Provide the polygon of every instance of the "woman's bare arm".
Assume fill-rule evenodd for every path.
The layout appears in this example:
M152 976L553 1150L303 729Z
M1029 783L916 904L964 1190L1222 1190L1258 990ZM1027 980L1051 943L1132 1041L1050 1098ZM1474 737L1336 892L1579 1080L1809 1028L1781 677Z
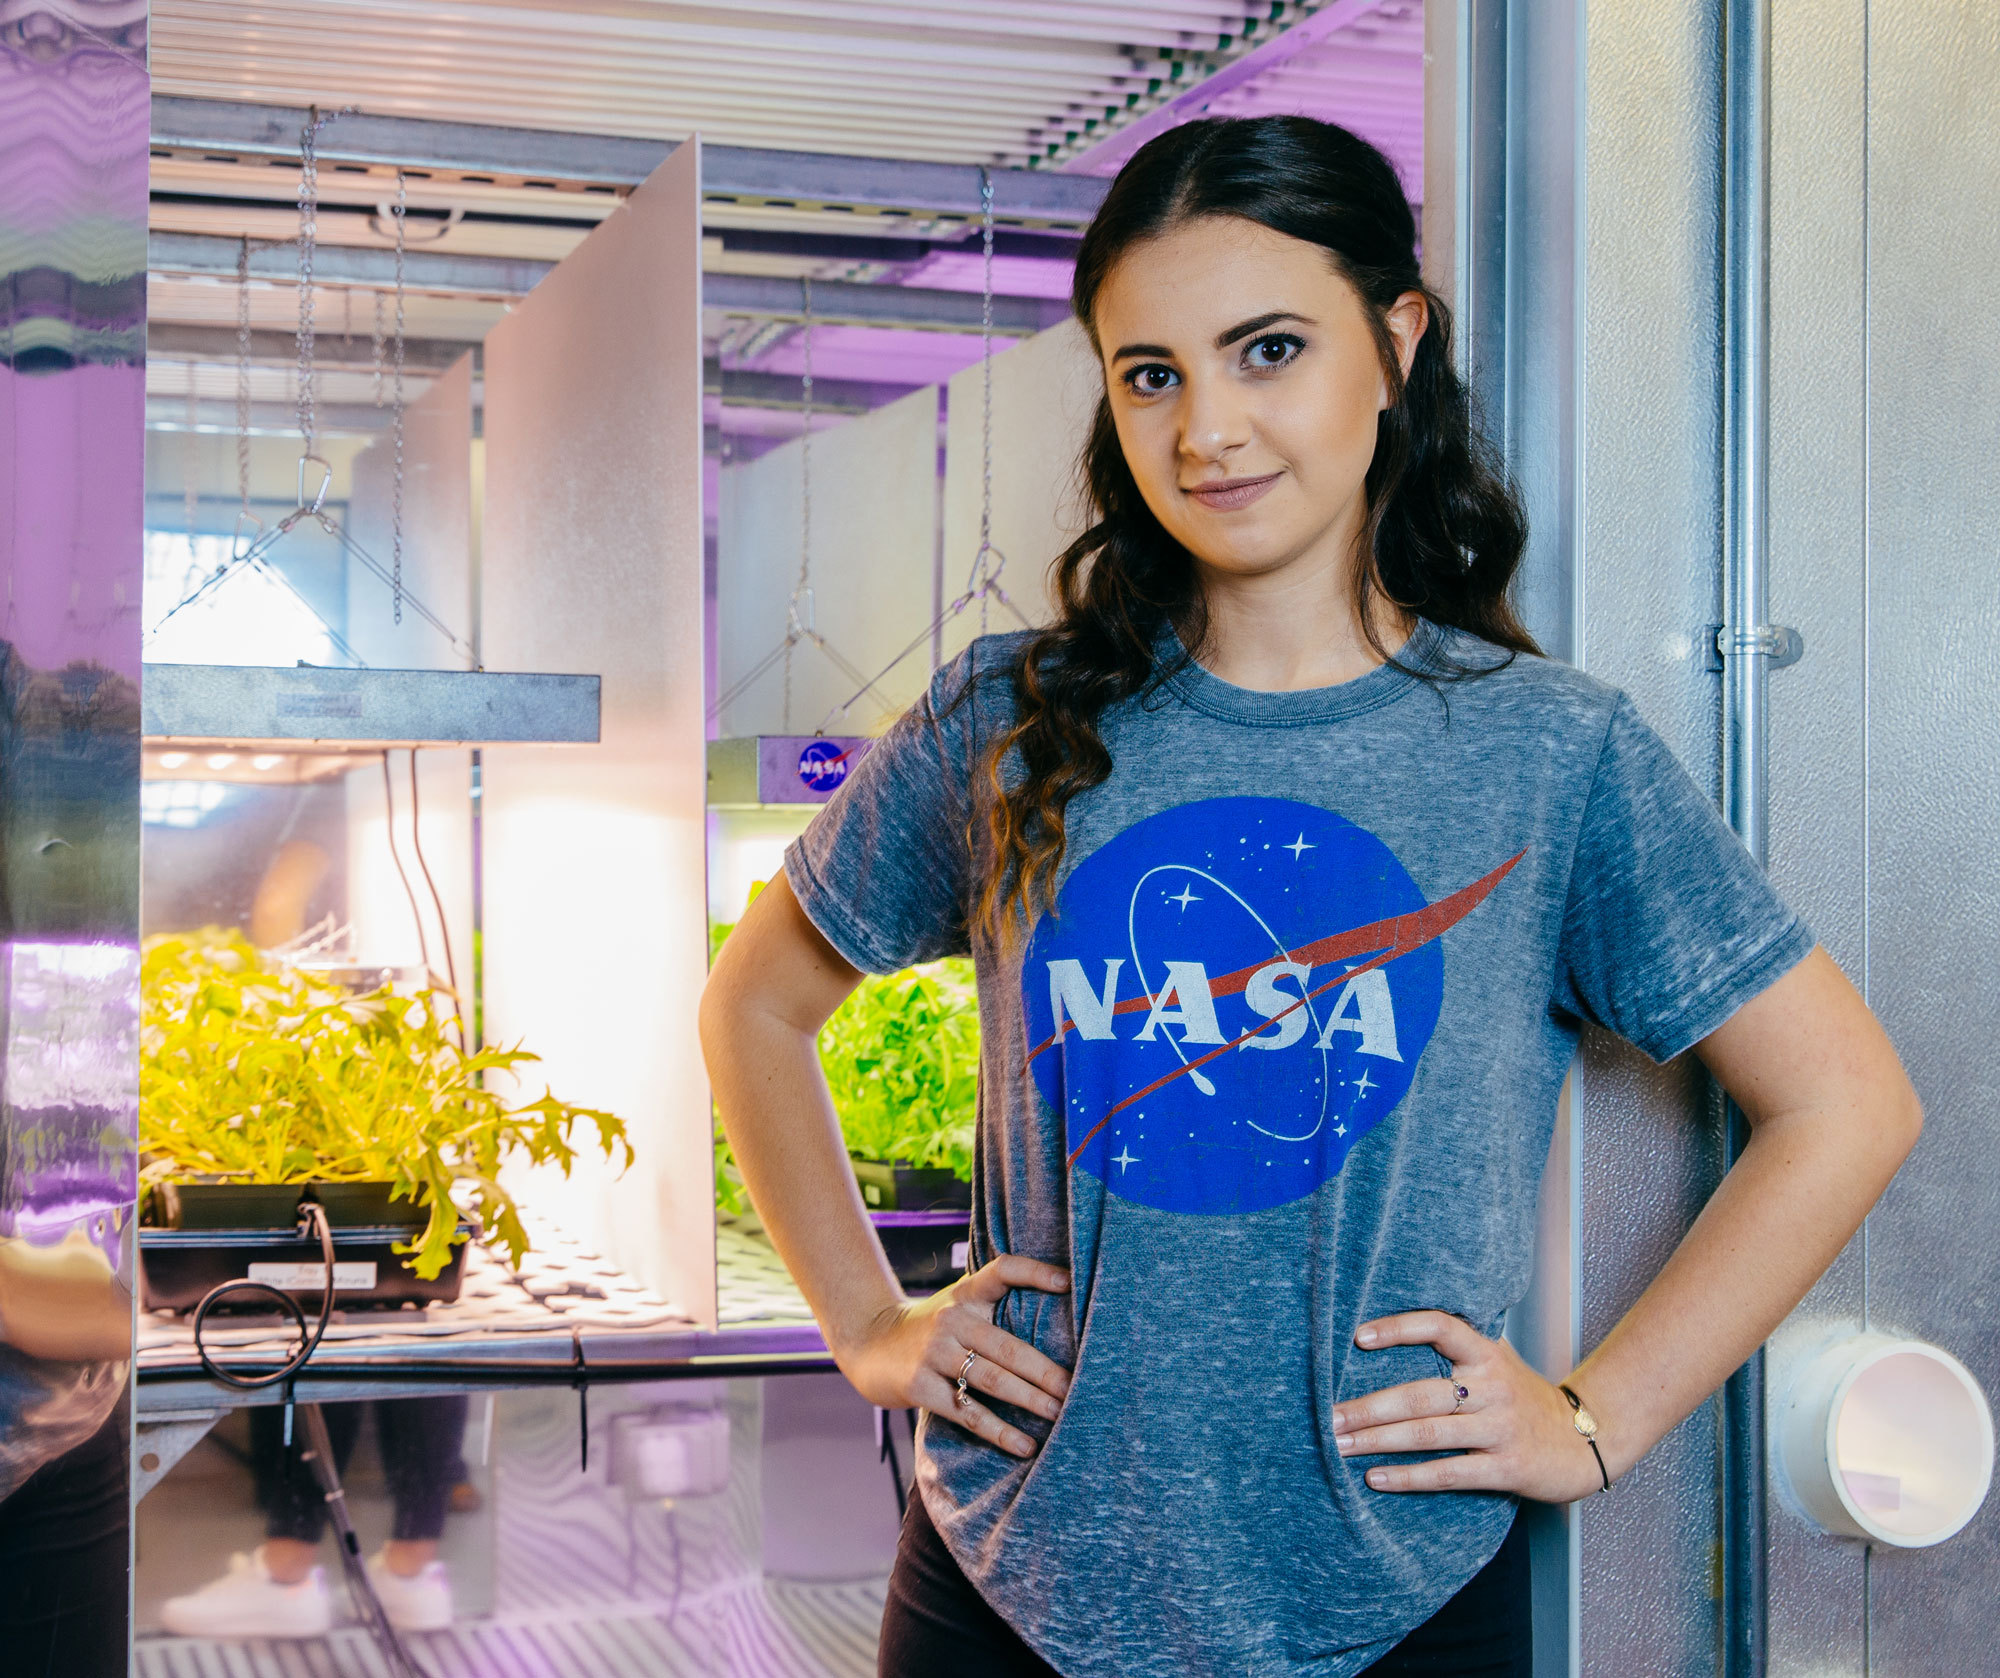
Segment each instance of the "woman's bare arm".
M1574 1374L1572 1384L1601 1414L1600 1444L1616 1475L1673 1428L1769 1337L1851 1239L1916 1142L1922 1126L1921 1106L1887 1035L1849 981L1823 949L1818 949L1699 1044L1696 1051L1744 1113L1751 1130L1744 1151L1654 1282Z
M1921 1128L1921 1107L1886 1034L1831 958L1819 948L1700 1043L1696 1051L1743 1110L1752 1129L1744 1151L1660 1273L1568 1381L1600 1422L1599 1445L1613 1478L1632 1465L1722 1383L1770 1335L1848 1242L1911 1149ZM1465 1454L1424 1463L1371 1468L1366 1478L1378 1490L1501 1489L1552 1502L1586 1495L1600 1485L1596 1463L1575 1433L1568 1403L1503 1341L1488 1341L1455 1316L1415 1311L1361 1326L1356 1339L1363 1347L1430 1342L1453 1362L1469 1396L1458 1414L1445 1414L1455 1397L1446 1381L1407 1383L1343 1406L1344 1455L1452 1449Z
M805 1294L838 1364L864 1396L885 1407L932 1409L1019 1456L1031 1455L1035 1442L978 1403L955 1404L956 1380L968 1353L978 1354L968 1379L974 1388L1049 1418L1056 1414L1069 1381L1060 1366L992 1324L994 1307L1010 1288L1065 1289L1067 1273L1032 1259L1006 1254L936 1296L906 1300L868 1221L817 1055L816 1034L862 977L811 924L782 876L760 894L722 948L702 1000L699 1025L716 1104L752 1200L788 1268Z

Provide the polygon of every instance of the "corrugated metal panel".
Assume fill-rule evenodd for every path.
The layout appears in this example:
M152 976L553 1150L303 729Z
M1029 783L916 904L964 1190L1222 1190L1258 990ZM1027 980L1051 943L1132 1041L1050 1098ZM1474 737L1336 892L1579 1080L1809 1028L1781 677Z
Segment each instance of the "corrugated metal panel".
M1333 23L1323 38L1266 69L1206 98L1182 96L1180 119L1296 113L1342 124L1381 148L1392 160L1413 202L1421 197L1423 172L1424 0L1386 0L1357 10L1350 19ZM1137 137L1115 133L1111 139L1080 153L1064 167L1087 173L1112 174L1137 148Z
M673 138L698 130L715 142L964 162L1025 162L1109 107L1141 107L1251 48L1316 5L1250 0L1013 0L1004 6L915 0L777 0L709 7L656 0L597 0L561 7L510 0L259 0L162 0L153 10L153 87L159 93L336 105L459 120Z

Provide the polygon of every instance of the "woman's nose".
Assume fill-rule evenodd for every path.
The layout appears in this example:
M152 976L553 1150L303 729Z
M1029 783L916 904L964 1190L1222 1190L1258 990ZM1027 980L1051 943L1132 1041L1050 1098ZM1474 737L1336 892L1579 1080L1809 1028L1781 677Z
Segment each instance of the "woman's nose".
M1190 379L1182 412L1180 447L1182 455L1203 462L1218 461L1250 440L1251 430L1247 408L1228 380Z

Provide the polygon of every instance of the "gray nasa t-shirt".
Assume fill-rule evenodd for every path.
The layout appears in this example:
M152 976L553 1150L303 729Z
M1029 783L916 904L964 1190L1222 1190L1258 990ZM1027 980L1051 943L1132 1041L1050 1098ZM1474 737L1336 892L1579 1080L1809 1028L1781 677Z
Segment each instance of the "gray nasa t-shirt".
M1188 664L1159 690L1102 718L1113 774L1072 803L1057 913L1007 947L967 928L986 862L983 749L1013 718L1010 675L1025 636L984 638L940 674L786 855L787 878L809 917L852 964L876 973L967 950L977 961L983 1041L971 1261L1019 1252L1071 1268L1072 1294L1010 1293L996 1320L1075 1372L1057 1423L1002 1409L1044 1444L1026 1464L927 1416L917 1476L929 1511L965 1573L1028 1643L1069 1678L1165 1673L1336 1678L1359 1672L1445 1603L1496 1551L1515 1513L1504 1495L1376 1493L1336 1450L1326 1416L1342 1400L1443 1370L1430 1347L1360 1351L1351 1336L1364 1319L1420 1307L1454 1311L1491 1334L1528 1284L1537 1191L1560 1085L1582 1021L1597 1021L1661 1060L1685 1050L1805 956L1813 942L1668 750L1620 693L1576 671L1422 623L1399 658L1405 665L1503 665L1473 679L1429 684L1391 665L1330 689L1248 692Z

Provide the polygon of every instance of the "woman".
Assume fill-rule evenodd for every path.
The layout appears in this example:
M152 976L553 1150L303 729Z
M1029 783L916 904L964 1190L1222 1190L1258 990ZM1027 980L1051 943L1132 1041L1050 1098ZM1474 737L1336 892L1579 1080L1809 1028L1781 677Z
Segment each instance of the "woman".
M881 1641L886 1674L1527 1674L1522 1498L1561 1503L1606 1490L1755 1349L1848 1240L1917 1137L1918 1103L1874 1018L1622 694L1538 655L1506 599L1524 540L1521 514L1472 437L1441 302L1420 281L1411 216L1386 160L1343 130L1295 118L1193 122L1146 145L1120 174L1078 254L1074 305L1103 362L1106 394L1084 460L1098 521L1058 562L1052 627L975 642L864 761L733 935L712 978L701 1021L719 1107L753 1198L850 1380L875 1404L929 1413ZM1752 1122L1743 1156L1649 1290L1560 1387L1526 1366L1497 1332L1528 1281L1536 1192L1560 1084L1582 1021L1609 1027L1661 1061L1693 1047ZM985 1041L971 1274L933 1299L904 1299L871 1238L814 1056L814 1034L859 976L970 948L977 960Z

